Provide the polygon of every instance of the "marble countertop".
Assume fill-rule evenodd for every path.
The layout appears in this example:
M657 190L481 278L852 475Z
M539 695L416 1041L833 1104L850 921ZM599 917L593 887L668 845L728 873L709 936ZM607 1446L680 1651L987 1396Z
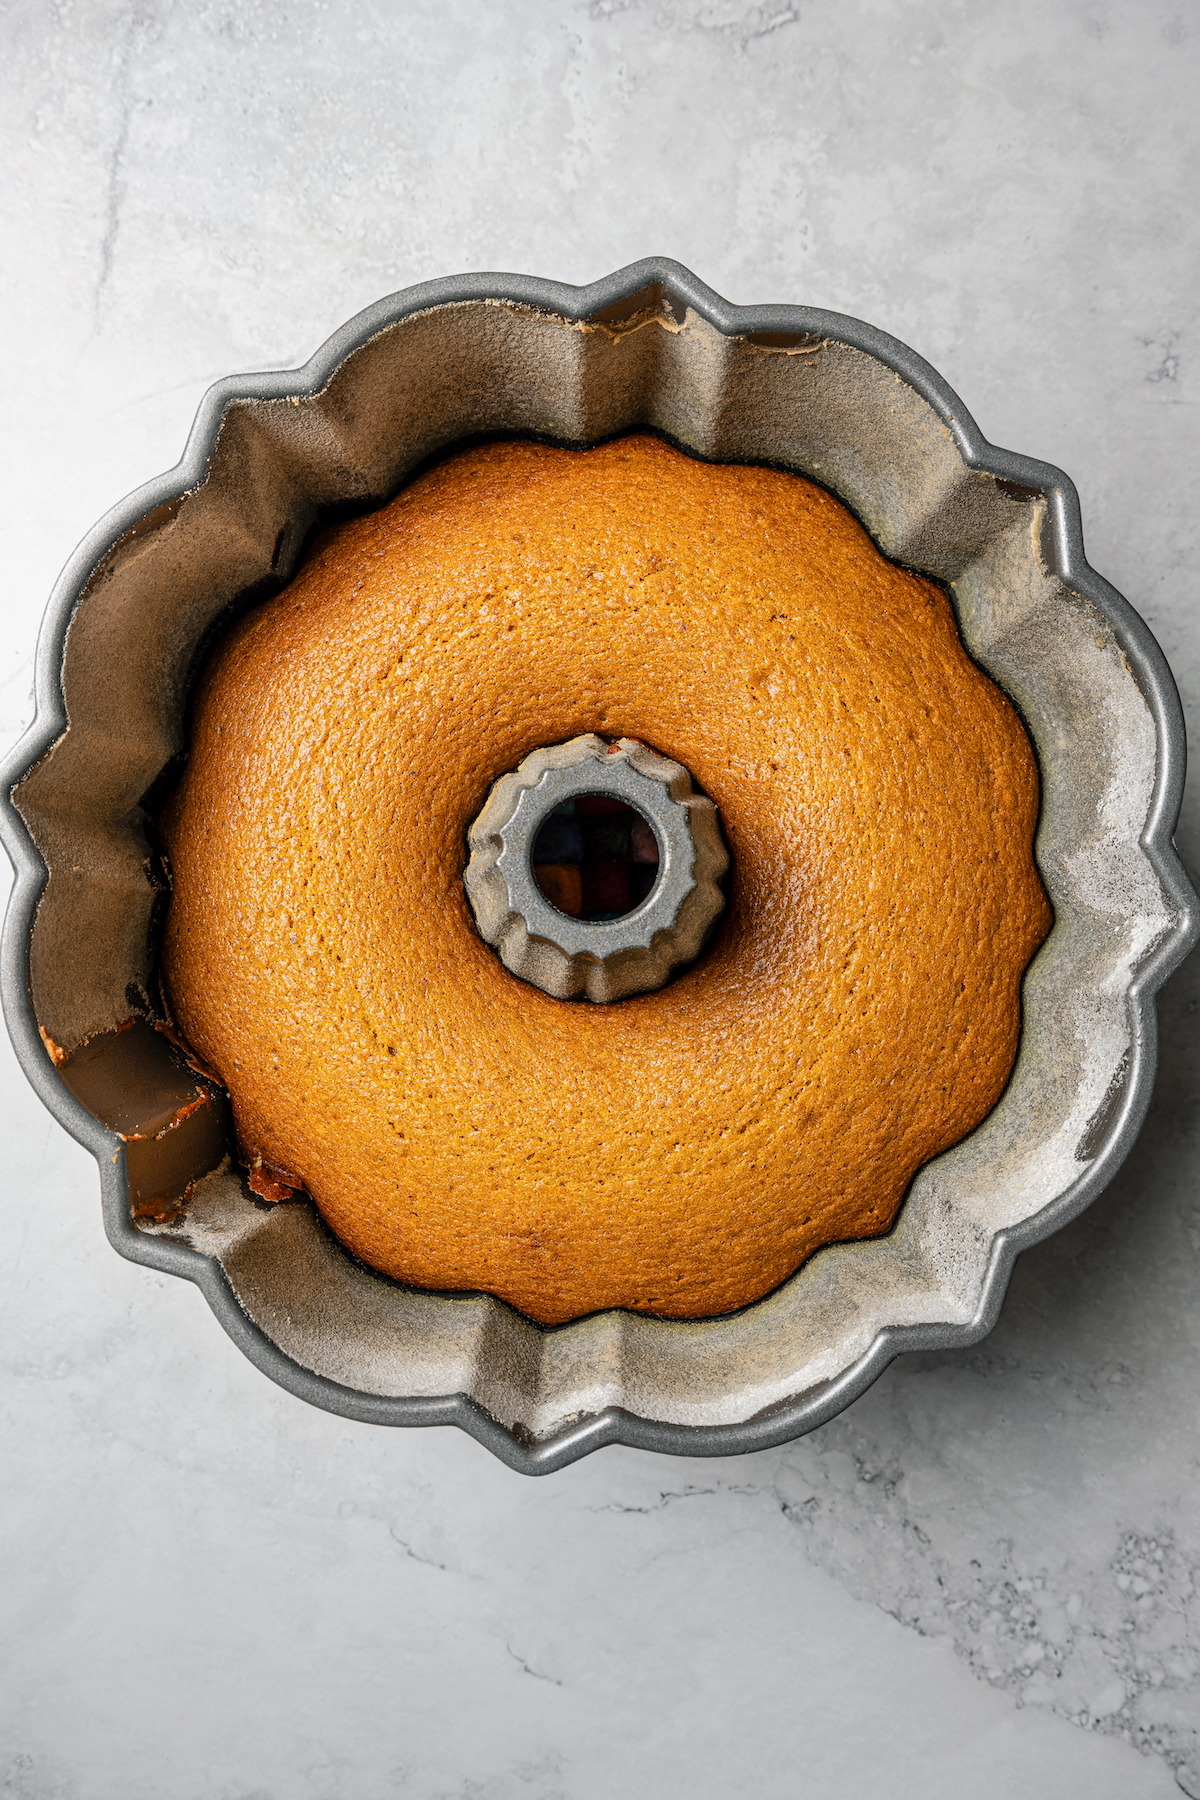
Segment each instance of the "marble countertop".
M96 1167L40 1107L4 1045L0 1055L4 1664L0 1682L0 1793L26 1800L603 1800L617 1794L791 1800L1200 1796L1200 1192L1196 1135L1200 959L1192 958L1162 996L1162 1070L1152 1114L1120 1178L1081 1220L1020 1260L999 1328L974 1350L900 1360L848 1413L803 1441L744 1459L682 1461L612 1448L541 1482L516 1476L458 1432L388 1432L319 1413L271 1386L227 1340L195 1289L115 1257L101 1233ZM0 740L27 723L36 625L58 567L101 511L177 458L201 393L222 373L296 364L355 309L400 286L459 269L510 269L584 282L651 251L676 256L732 301L805 301L861 315L914 345L950 380L991 440L1062 465L1079 485L1090 560L1142 611L1168 654L1190 713L1200 701L1197 599L1199 20L1178 4L1019 0L1007 8L859 0L494 0L268 4L268 0L20 0L0 17L4 374ZM1196 784L1179 831L1184 860L1200 865Z

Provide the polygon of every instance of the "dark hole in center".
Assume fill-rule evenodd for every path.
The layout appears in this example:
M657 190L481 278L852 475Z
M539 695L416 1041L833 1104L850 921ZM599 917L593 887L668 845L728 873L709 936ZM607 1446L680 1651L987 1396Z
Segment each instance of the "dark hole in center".
M530 853L534 877L543 896L562 913L593 923L619 918L638 907L650 894L658 878L659 848L653 829L641 813L623 800L599 793L581 795L557 807L543 822Z

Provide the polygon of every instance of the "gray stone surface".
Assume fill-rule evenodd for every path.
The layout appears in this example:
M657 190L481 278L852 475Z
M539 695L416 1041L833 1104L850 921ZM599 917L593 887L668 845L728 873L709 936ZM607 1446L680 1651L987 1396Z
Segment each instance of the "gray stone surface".
M1200 975L1193 960L1164 994L1161 1087L1142 1138L1117 1184L1079 1222L1019 1263L1001 1326L975 1351L901 1362L843 1418L802 1443L741 1461L688 1464L614 1449L538 1484L520 1479L453 1432L387 1433L318 1414L269 1386L223 1337L196 1291L116 1259L101 1236L94 1166L41 1110L5 1051L3 1082L3 1584L9 1617L0 1698L0 1790L25 1800L599 1799L614 1794L944 1797L1200 1794L1197 1040ZM676 255L733 301L801 300L861 314L915 345L954 383L990 438L1062 464L1080 485L1090 558L1145 613L1172 661L1188 709L1200 698L1200 631L1195 612L1197 28L1190 9L1162 5L620 4L199 5L30 4L1 17L5 389L0 730L8 740L26 720L35 622L66 551L109 503L176 458L201 391L220 373L298 362L351 311L394 287L457 268L503 267L583 281L653 249ZM1200 835L1194 786L1180 842L1195 869Z

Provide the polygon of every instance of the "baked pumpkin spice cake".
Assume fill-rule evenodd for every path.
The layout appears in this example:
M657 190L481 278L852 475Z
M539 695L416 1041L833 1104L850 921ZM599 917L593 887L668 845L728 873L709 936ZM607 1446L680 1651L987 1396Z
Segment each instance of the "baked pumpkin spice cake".
M581 452L510 440L458 453L414 481L382 510L331 530L287 589L245 616L217 648L196 694L189 762L161 821L174 884L163 944L164 989L176 1027L230 1089L241 1155L265 1198L306 1188L336 1237L372 1268L422 1288L489 1291L546 1325L616 1306L672 1318L709 1318L763 1297L822 1245L886 1231L918 1167L969 1133L1000 1097L1017 1052L1021 978L1052 917L1031 853L1040 789L1030 742L1012 704L966 654L945 592L885 559L843 505L803 478L758 467L703 464L641 433ZM665 987L608 1004L560 1001L513 976L476 931L463 886L465 834L494 782L534 749L586 734L635 739L682 763L717 807L731 859L726 912L708 949ZM565 851L544 879L565 910L585 910L584 882ZM652 855L634 832L633 864Z

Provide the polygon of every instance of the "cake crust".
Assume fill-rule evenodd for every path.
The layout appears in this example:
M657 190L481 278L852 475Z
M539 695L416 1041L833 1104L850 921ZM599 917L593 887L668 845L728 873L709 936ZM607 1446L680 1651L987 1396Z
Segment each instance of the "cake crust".
M413 483L381 511L333 530L287 590L245 616L218 648L196 693L190 760L161 822L174 880L163 945L164 988L177 1025L228 1085L244 1159L307 1188L335 1234L370 1266L422 1287L493 1292L546 1325L615 1305L669 1317L710 1317L761 1298L823 1244L886 1231L918 1167L972 1130L1001 1094L1017 1051L1021 976L1052 919L1031 855L1039 785L1028 737L1007 697L966 655L945 593L885 559L846 509L814 484L773 470L701 463L638 434L582 453L511 441L460 453ZM561 1003L511 976L474 930L462 885L465 831L494 781L533 749L586 733L639 739L683 763L718 806L732 861L727 912L713 947L667 987L608 1006Z

